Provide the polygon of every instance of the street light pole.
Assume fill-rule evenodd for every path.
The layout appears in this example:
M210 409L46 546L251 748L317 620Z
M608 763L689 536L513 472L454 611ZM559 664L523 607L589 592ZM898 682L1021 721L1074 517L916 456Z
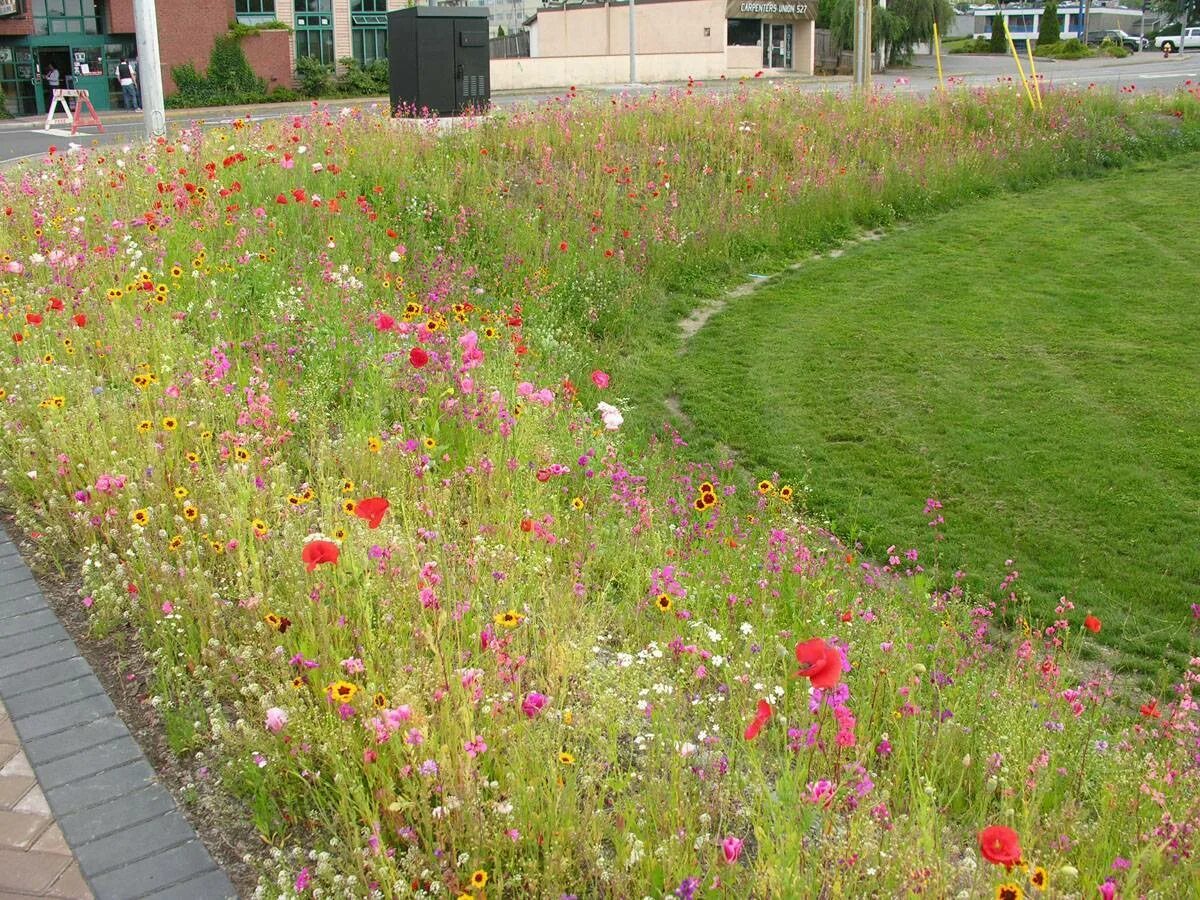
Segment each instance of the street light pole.
M160 54L156 14L155 0L134 0L134 12L138 58L138 88L140 93L147 138L153 140L164 135L166 130Z
M635 4L635 0L629 0L628 10L629 24L629 64L630 74L629 79L631 84L637 84L636 45Z

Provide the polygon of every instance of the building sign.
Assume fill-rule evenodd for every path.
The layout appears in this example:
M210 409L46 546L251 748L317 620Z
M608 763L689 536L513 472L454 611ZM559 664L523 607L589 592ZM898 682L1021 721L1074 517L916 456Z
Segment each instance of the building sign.
M0 0L0 16L14 15L17 11L17 0Z
M783 21L807 21L815 19L816 11L816 0L761 0L727 0L726 11L726 19L759 19Z

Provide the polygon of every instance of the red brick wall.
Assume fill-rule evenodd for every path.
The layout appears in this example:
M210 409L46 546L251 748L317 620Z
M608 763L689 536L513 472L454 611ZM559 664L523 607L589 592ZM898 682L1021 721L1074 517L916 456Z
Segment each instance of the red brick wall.
M215 39L228 32L229 24L236 17L234 0L189 0L183 3L158 4L158 27L164 91L168 95L176 89L170 73L171 67L190 61L202 73L207 67Z
M109 32L115 34L131 34L135 32L133 8L133 0L109 0Z
M228 31L228 26L236 17L234 0L183 0L183 2L159 3L157 9L158 27L164 92L169 95L177 88L170 73L172 67L189 62L202 72L206 70L215 39ZM269 89L279 85L293 87L294 79L291 58L291 32L282 30L264 32L244 38L241 44L250 64L257 74L267 80ZM132 34L135 30L132 0L111 0L109 7L109 31L115 34Z
M13 36L28 35L33 33L33 26L32 15L28 4L26 4L24 12L11 16L0 17L0 36Z
M294 74L291 60L292 32L284 30L268 30L242 38L241 45L249 63L256 73L267 81L268 91L280 85L289 88L294 87Z

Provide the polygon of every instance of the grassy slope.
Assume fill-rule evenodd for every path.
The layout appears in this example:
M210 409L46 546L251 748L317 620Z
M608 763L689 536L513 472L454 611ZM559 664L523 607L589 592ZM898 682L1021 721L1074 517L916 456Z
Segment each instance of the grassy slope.
M1200 186L1200 158L1192 156L1084 182L1059 184L1025 195L996 197L812 265L724 311L692 340L678 370L677 386L685 408L704 438L733 446L753 471L810 477L812 506L878 554L892 543L930 545L921 504L932 494L946 503L945 564L963 562L981 587L999 581L1004 560L1013 558L1039 613L1048 614L1063 593L1105 618L1105 638L1130 653L1134 665L1152 671L1167 644L1177 653L1189 652L1179 624L1200 594L1200 270L1186 248L1200 227L1200 207L1173 202Z

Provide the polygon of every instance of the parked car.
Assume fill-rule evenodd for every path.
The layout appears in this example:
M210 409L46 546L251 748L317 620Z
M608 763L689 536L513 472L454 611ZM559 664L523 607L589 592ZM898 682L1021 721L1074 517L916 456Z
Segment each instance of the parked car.
M1183 49L1200 49L1200 27L1190 27L1182 30L1182 34L1173 34L1161 35L1155 39L1155 47L1167 53L1177 52Z
M1107 39L1117 46L1122 46L1130 52L1137 52L1143 48L1142 41L1136 36L1131 35L1119 29L1110 29L1101 31L1089 32L1086 43L1090 46L1097 46Z

